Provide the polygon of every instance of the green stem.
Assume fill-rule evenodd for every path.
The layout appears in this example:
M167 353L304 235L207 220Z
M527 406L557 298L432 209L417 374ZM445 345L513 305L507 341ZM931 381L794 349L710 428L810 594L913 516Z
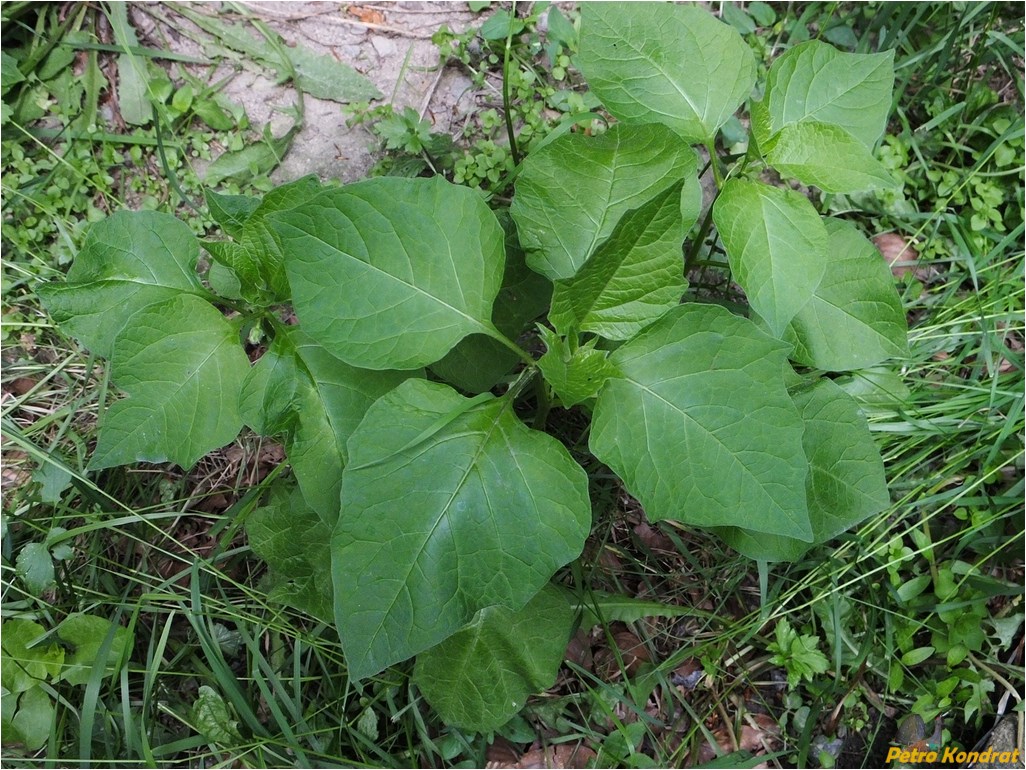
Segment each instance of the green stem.
M510 12L510 21L505 46L503 68L503 100L506 129L510 146L511 155L515 165L519 165L521 158L515 134L513 128L509 87L509 69L511 54L513 30L513 23L515 19L516 1L512 1Z
M483 329L484 333L496 340L516 354L528 367L536 367L535 361L530 354L500 332L494 326L490 326Z
M715 143L713 139L710 139L705 142L705 146L709 155L709 159L713 172L716 185L718 190L722 188L724 180L723 176L723 172L720 166L719 160L715 151Z
M533 421L533 427L535 430L544 431L551 404L548 393L548 389L544 380L540 378L535 380L535 390L537 401L537 409Z
M711 228L713 206L716 199L714 198L710 204L701 224L699 231L692 243L684 263L684 271L685 275L695 266L702 248Z

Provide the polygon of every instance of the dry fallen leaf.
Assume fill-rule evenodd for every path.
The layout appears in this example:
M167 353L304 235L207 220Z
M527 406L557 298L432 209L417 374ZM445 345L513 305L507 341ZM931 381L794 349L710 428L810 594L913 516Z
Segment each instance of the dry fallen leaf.
M380 10L358 6L351 5L346 7L346 12L361 22L368 24L384 24L385 20L385 16Z
M904 237L896 233L883 233L873 237L872 241L889 265L895 277L900 278L910 271L915 270L915 264L919 259L919 254Z

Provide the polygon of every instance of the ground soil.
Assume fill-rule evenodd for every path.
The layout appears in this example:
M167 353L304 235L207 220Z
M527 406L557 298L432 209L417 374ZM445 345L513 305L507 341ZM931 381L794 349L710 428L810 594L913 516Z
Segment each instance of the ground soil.
M471 13L465 3L402 2L360 5L328 2L244 2L236 5L280 34L288 46L303 45L316 52L329 54L367 76L383 94L382 103L391 103L397 111L410 106L434 126L434 130L457 134L464 119L475 111L478 97L465 73L455 66L444 66L431 36L443 25L460 32L488 15ZM376 159L376 141L363 126L347 127L345 106L305 95L305 122L283 162L271 177L280 183L313 173L324 179L335 178L348 182L365 177ZM281 111L295 102L295 92L290 84L275 84L271 73L258 66L247 65L238 70L225 63L213 74L212 82L229 79L222 94L245 108L252 125L261 126L269 122L276 137L285 133L293 120ZM161 29L163 41L178 53L197 55L203 52L187 31L196 29L182 18L181 29ZM154 33L156 22L143 11L136 9L133 19L141 38ZM221 9L219 3L202 3L191 6L198 11L215 16Z

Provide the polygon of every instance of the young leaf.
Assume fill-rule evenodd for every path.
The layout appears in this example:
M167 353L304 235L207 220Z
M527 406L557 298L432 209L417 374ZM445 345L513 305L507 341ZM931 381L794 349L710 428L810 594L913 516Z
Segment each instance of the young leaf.
M440 643L470 621L479 610L495 604L518 611L543 587L556 569L579 555L591 523L586 474L555 438L527 429L514 415L509 400L483 395L469 402L444 385L410 379L374 403L348 442L349 463L342 475L342 513L332 537L332 566L335 595L335 616L352 677L359 680Z
M811 468L806 483L809 511L814 543L823 543L887 507L890 501L881 457L864 418L853 399L831 381L823 379L811 390L794 395L794 401L806 426L802 443ZM725 528L716 531L729 545L750 558L771 561L798 560L813 544L745 528Z
M240 402L245 423L264 436L287 432L286 449L289 460L307 502L330 527L338 518L341 475L346 456L346 442L372 403L410 376L421 376L422 372L373 371L355 368L331 355L297 328L280 329L269 349L251 370L243 384Z
M731 180L726 183L713 208L713 219L726 249L732 274L745 291L749 302L776 336L780 336L796 313L809 302L825 271L827 260L827 233L822 221L809 200L799 193L754 182Z
M30 593L34 595L40 595L55 582L55 571L52 556L44 543L32 542L22 546L18 554L15 565L16 573Z
M778 133L766 158L771 165L786 176L792 177L807 185L814 185L827 192L844 193L894 187L897 183L884 166L874 158L870 150L842 127L814 121L804 121L786 126Z
M871 242L852 225L842 220L832 218L824 220L828 236L827 253L831 255L824 274L809 303L792 320L783 339L795 345L791 358L801 364L829 371L869 368L888 358L907 356L907 323L891 272Z
M413 674L413 681L446 723L469 731L486 732L498 729L523 708L529 695L552 687L564 656L573 621L573 612L562 591L547 585L518 612L497 605L479 611L471 623L438 645L418 655Z
M655 3L587 3L582 6L581 36L578 66L592 90L615 117L625 122L666 124L690 143L707 143L749 95L756 81L756 63L752 51L737 32L701 8Z
M265 194L259 205L247 219L243 227L239 241L253 263L260 281L253 287L268 292L271 301L285 301L291 296L285 268L284 255L273 231L268 222L269 215L290 210L312 199L322 188L317 178L311 174L276 188Z
M204 189L204 195L210 215L226 234L234 238L240 237L246 221L260 205L260 199L251 196L219 194L209 189Z
M98 356L110 357L115 336L135 312L147 305L187 294L208 296L196 273L199 252L198 241L188 226L171 215L153 212L130 212L123 210L91 226L64 283L41 286L37 292L56 322Z
M0 628L0 644L3 654L0 658L0 685L6 691L12 693L20 693L34 688L48 677L52 679L58 675L64 660L64 650L54 642L33 643L45 636L46 628L29 620L11 619L3 622Z
M609 379L598 396L589 443L592 453L615 472L644 507L649 520L673 519L700 526L736 525L807 540L812 536L803 489L808 468L801 442L803 430L801 419L782 382L787 346L760 331L753 323L717 306L687 304L670 311L642 333L616 350L609 358L623 376Z
M333 354L354 366L372 369L414 369L440 360L461 339L471 333L498 334L491 323L492 305L500 287L504 268L503 232L479 193L441 180L378 178L325 192L296 209L269 217L282 242L295 308L307 334Z
M107 677L116 675L122 666L126 652L130 647L132 636L127 628L116 626L106 618L78 613L67 616L56 631L61 640L71 647L73 651L66 659L58 680L76 684L87 684L95 667L103 667Z
M556 282L549 317L556 329L564 335L574 331L591 332L612 340L627 340L678 303L688 285L683 273L682 245L684 236L681 203L683 182L677 182L640 207L625 214L609 237L573 278Z
M46 691L39 687L33 687L19 694L4 691L2 695L2 716L0 716L0 726L5 746L20 743L31 751L39 750L46 742L55 723L55 709L52 701Z
M128 395L112 404L101 419L98 444L88 467L94 470L135 462L174 462L189 469L200 457L234 439L243 425L238 406L239 390L250 364L239 342L238 332L215 307L192 295L183 295L147 307L132 315L131 322L115 339L112 356L112 378Z
M594 349L594 344L581 346L571 351L565 340L546 327L538 326L548 351L536 362L545 379L559 397L566 408L595 397L607 379L617 375L617 371L608 360L608 352Z
M330 564L330 529L308 505L299 489L289 491L276 486L268 504L253 511L246 521L246 530L251 548L270 566L276 579L269 594L270 600L296 608L330 624L333 618L333 606Z
M531 268L553 280L572 278L600 244L610 236L622 216L629 210L638 208L667 187L682 179L697 187L697 156L673 132L657 124L636 126L616 125L601 135L565 134L526 158L515 184L516 191L510 212L515 222Z
M820 41L810 41L795 46L775 60L769 69L764 100L752 104L752 128L759 145L764 151L770 149L772 137L785 126L806 121L815 121L839 126L855 137L867 148L871 148L883 134L891 106L891 94L894 80L893 51L871 54L844 53Z

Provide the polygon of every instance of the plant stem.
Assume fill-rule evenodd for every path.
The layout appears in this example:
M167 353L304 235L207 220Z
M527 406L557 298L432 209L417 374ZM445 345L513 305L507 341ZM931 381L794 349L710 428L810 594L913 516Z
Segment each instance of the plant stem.
M712 168L716 184L717 190L721 189L724 181L723 176L723 172L720 166L719 160L715 152L715 143L713 139L710 139L705 142L705 146L709 155L709 161Z
M685 275L694 267L700 254L703 245L711 227L713 204L716 202L714 198L705 214L698 233L692 243L688 253L685 258L684 267L684 271Z
M534 381L537 403L537 409L533 419L533 427L535 430L544 431L551 404L548 394L548 390L543 379L539 378Z
M535 359L526 351L500 332L493 326L489 326L485 328L484 333L496 340L515 353L528 367L532 367L536 366Z
M510 63L514 20L516 11L516 0L513 0L510 10L510 18L505 47L503 66L503 101L506 129L514 165L519 165L521 159L513 126L511 114L511 106L509 88L509 67Z

